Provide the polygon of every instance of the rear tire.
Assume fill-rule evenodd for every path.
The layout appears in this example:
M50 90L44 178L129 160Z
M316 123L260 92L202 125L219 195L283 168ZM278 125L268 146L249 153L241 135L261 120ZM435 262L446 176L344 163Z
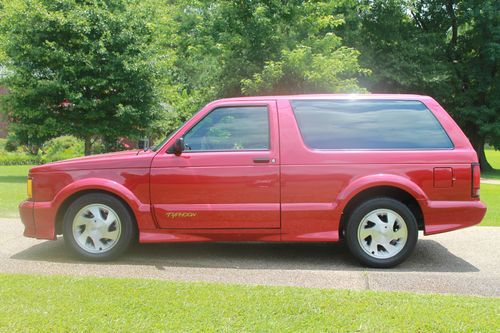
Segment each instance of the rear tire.
M416 218L408 207L402 203L391 198L382 197L369 200L363 203L356 208L349 217L346 232L346 238L348 246L352 254L365 265L376 268L387 268L395 266L404 261L412 252L416 244L418 237L418 228Z
M63 233L66 246L81 259L95 261L106 261L115 259L125 252L136 238L136 227L135 222L128 209L124 203L118 199L110 195L101 193L90 193L82 196L75 200L69 207L65 213L64 218Z

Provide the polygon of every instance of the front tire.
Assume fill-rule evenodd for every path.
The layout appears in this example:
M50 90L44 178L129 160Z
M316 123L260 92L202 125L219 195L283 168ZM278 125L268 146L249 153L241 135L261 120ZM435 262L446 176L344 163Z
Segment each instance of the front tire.
M82 196L75 200L69 207L64 216L63 234L66 245L72 252L82 259L96 261L105 261L115 259L127 250L135 238L136 232L135 223L125 204L118 199L110 195L101 193L91 193Z
M418 237L418 230L416 218L408 207L402 203L391 198L376 198L367 201L357 207L352 213L349 218L346 230L346 238L348 246L351 252L356 258L369 267L380 268L387 268L395 266L404 261L412 252L416 244Z

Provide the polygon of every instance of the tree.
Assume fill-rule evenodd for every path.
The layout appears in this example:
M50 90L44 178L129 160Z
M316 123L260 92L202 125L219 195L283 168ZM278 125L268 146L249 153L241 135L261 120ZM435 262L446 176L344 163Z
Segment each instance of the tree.
M358 86L357 77L369 73L358 64L359 53L354 49L345 46L341 38L334 33L343 22L342 14L333 14L337 1L306 1L302 0L284 1L279 0L237 1L222 0L218 1L180 1L173 5L164 7L165 15L173 18L165 29L167 43L164 48L173 50L174 58L171 69L168 99L176 110L182 109L180 118L184 118L208 101L217 98L250 95L320 92L357 92L364 90ZM190 99L189 105L183 102Z
M137 136L145 134L155 120L159 118L158 97L156 87L159 73L155 59L152 25L148 23L152 16L151 11L137 1L117 0L21 0L17 1L3 1L4 8L0 18L1 44L5 58L2 64L8 72L5 82L9 89L6 101L13 117L12 129L22 143L26 143L36 148L48 139L65 134L73 135L85 141L85 154L90 154L94 140L100 138L109 143L121 136Z
M342 9L346 14L346 24L341 34L348 45L358 48L361 52L360 61L361 65L372 69L373 75L363 80L362 84L373 92L411 92L431 95L438 99L466 133L477 153L483 171L491 169L484 152L484 144L489 143L500 149L499 67L500 49L499 2L494 0L449 0L444 2L436 0L413 0L365 1L362 6L358 1L344 0Z

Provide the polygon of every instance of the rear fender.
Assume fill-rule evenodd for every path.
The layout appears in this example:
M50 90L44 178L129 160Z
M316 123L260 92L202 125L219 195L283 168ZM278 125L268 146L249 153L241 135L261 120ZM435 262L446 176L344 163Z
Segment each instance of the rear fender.
M363 191L372 188L380 186L389 186L401 189L407 192L414 197L422 208L427 206L428 198L422 189L416 184L409 179L402 176L389 174L378 174L376 175L372 175L359 178L352 182L345 188L340 193L337 197L334 205L337 209L337 211L342 212L351 199Z

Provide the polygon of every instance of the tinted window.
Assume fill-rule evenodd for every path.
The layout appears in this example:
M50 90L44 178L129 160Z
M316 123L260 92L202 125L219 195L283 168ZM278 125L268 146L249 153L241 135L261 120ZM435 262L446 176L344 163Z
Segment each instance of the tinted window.
M247 150L265 150L269 149L269 122L268 111L266 107L229 107L227 108L218 108L212 111L191 129L184 137L186 148L195 151Z
M305 142L309 147L317 149L432 149L453 148L452 143L438 121L427 107L422 103L417 101L373 100L300 100L291 102L302 135Z

